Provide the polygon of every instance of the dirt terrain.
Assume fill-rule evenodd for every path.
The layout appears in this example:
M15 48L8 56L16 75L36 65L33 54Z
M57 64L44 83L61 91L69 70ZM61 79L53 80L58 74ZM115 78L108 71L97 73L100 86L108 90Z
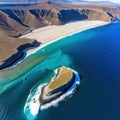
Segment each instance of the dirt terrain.
M30 33L32 33L32 30L46 26L57 25L63 25L71 21L91 20L99 20L109 22L113 22L120 19L120 11L116 5L108 4L97 4L85 3L73 4L68 2L64 3L60 2L47 2L43 0L42 2L31 3L13 4L0 4L0 64L5 60L9 58L12 55L17 52L18 47L27 43L32 43L34 39L30 40L32 39L18 38L24 35Z

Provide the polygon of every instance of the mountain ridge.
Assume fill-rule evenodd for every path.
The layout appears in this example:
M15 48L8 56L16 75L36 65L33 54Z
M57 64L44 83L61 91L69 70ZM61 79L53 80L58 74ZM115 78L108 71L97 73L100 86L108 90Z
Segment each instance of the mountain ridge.
M24 32L25 32L31 29L35 29L41 27L43 27L49 25L60 25L65 24L68 22L76 20L100 20L110 22L120 19L120 11L116 6L106 5L90 5L92 4L85 5L83 4L77 5L69 3L62 3L46 2L42 2L40 3L33 4L29 4L26 6L22 5L20 6L18 5L14 6L10 6L10 5L2 7L0 5L0 17L1 15L0 22L0 30L7 34L5 35L12 36L17 36Z

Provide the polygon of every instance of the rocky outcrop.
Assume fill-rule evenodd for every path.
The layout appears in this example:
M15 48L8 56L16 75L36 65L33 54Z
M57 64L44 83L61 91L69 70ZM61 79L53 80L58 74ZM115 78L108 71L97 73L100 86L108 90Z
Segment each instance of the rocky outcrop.
M60 20L64 23L71 22L69 21L84 20L100 20L108 22L110 22L114 20L114 17L104 11L97 10L93 9L73 9L69 10L60 10L58 15Z
M85 14L81 13L77 10L72 9L70 10L60 10L58 16L58 17L64 24L71 21L83 20L88 19L88 16Z

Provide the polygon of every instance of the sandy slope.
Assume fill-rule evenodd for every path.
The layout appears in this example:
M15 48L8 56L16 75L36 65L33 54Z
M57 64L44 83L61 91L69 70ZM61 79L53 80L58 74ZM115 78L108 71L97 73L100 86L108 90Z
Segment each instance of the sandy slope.
M62 36L66 36L73 33L85 30L90 28L94 28L95 27L104 25L108 24L108 22L98 21L82 21L78 22L75 22L60 26L49 26L41 28L40 28L33 30L34 31L21 37L22 38L26 38L35 39L43 43L42 44L40 47L33 50L31 50L28 52L28 56L29 55L34 52L38 49L40 49L42 46L55 41L59 38L64 37Z

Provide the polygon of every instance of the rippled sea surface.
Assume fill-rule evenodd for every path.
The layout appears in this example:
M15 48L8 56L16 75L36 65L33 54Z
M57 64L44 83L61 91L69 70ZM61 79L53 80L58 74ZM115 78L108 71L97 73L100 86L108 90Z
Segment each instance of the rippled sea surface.
M42 84L50 81L50 80L54 75L53 71L62 65L70 67L74 69L79 72L82 76L84 80L81 80L81 84L79 89L73 97L68 100L62 102L56 107L52 107L46 110L40 110L35 120L120 120L120 22L116 22L118 23L113 23L105 26L92 29L79 33L66 37L57 42L56 42L45 47L38 51L34 54L30 56L21 63L15 67L7 70L0 71L0 120L30 120L35 119L26 114L24 114L24 106L26 102L28 96L34 94L34 91L39 84ZM22 80L26 77L26 81Z

